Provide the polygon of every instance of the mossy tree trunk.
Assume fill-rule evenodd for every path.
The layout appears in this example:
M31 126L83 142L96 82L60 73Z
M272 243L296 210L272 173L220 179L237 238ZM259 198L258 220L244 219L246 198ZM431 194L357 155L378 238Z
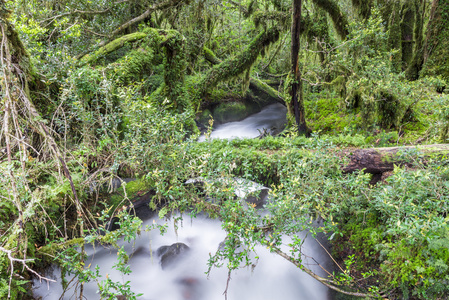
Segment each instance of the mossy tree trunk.
M426 9L426 0L414 0L415 20L414 35L414 39L415 43L414 48L413 57L406 71L406 75L409 80L417 80L419 76L419 72L421 71L424 59L423 38L423 34L424 16Z
M412 166L413 162L420 161L424 162L428 158L443 157L448 155L449 151L449 144L433 144L433 145L392 147L384 148L359 149L346 155L350 160L348 164L342 167L342 170L346 173L350 173L358 171L362 171L366 173L370 173L376 176L378 180L373 178L376 183L384 173L393 171L396 166Z
M162 47L164 47L165 54L164 63L164 96L166 96L168 100L173 102L175 108L180 112L187 110L191 107L191 104L186 101L185 92L184 80L186 69L186 60L184 48L184 37L178 32L172 30L164 42L160 43Z
M402 18L401 23L402 45L402 70L407 69L413 58L414 40L414 31L415 17L416 13L414 4L410 1L405 1L402 7L402 14L401 12Z
M432 4L429 23L424 44L424 52L423 56L424 63L423 70L421 75L440 75L447 80L449 80L449 34L449 2L446 0L434 0Z
M2 126L0 133L1 146L6 150L8 166L8 174L9 178L8 187L9 194L7 200L11 201L17 210L17 215L10 216L17 219L8 230L10 235L0 250L8 255L10 262L11 279L14 274L14 261L23 261L23 267L30 271L28 264L29 227L27 223L33 214L29 212L36 210L36 203L40 203L43 199L36 199L28 180L29 171L26 163L28 159L27 149L30 145L25 141L27 138L26 133L30 128L45 139L46 143L39 148L41 152L46 151L52 154L55 162L57 161L65 176L69 180L73 196L73 200L76 210L80 236L84 237L83 209L62 152L51 135L50 130L41 116L31 98L31 92L36 91L39 86L36 82L38 77L35 72L29 56L15 29L9 20L9 12L5 7L5 2L0 0L0 38L1 42L0 49L0 73L2 78L0 82L1 98L3 108L0 115ZM13 158L19 158L20 164L13 163ZM80 299L82 299L82 283L81 285ZM12 295L9 289L8 298ZM8 287L11 289L11 280ZM20 256L24 259L16 259ZM14 252L14 257L10 256Z
M300 26L301 20L302 0L293 0L292 15L291 38L291 72L292 80L290 88L291 101L289 103L289 112L293 112L298 130L298 134L308 134L308 129L306 124L304 107L303 102L303 94L301 76L301 72L299 62L300 38Z
M400 10L401 8L400 1L394 1L392 2L388 2L386 9L389 13L388 20L388 27L389 31L388 42L390 49L394 49L398 51L394 54L393 54L391 58L392 64L392 71L398 73L402 71L402 54L401 31L401 19ZM387 18L387 16L384 17Z
M218 83L240 75L244 72L249 70L261 53L264 53L265 49L271 44L275 42L279 39L279 29L275 27L272 27L260 33L243 52L216 65L203 75L198 83L197 96L201 98L205 96L208 90L214 88Z
M159 30L151 28L147 28L141 32L137 32L122 36L101 47L92 54L89 54L80 59L80 65L91 64L95 64L98 60L111 53L123 47L128 43L133 43L145 39L150 39L151 44L155 51L164 51L164 83L161 89L161 96L166 97L172 103L173 107L179 111L183 111L190 108L190 103L186 102L184 81L186 66L186 60L184 48L184 37L178 31L172 30ZM138 55L142 55L140 52Z
M285 106L286 104L281 94L266 83L255 77L250 77L250 89L255 90L257 93L262 94L268 99L277 101ZM213 65L217 65L222 62L211 50L206 47L203 47L204 56L207 61Z
M313 0L314 3L328 13L333 23L337 33L343 40L348 34L348 21L346 16L340 8L336 1L330 0Z

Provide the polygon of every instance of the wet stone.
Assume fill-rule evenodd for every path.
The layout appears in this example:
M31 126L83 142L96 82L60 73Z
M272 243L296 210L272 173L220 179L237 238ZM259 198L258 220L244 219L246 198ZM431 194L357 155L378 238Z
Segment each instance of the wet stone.
M182 243L175 243L169 246L162 246L156 250L156 255L161 258L160 259L160 263L163 270L174 265L174 263L178 261L188 253L190 249L186 244Z

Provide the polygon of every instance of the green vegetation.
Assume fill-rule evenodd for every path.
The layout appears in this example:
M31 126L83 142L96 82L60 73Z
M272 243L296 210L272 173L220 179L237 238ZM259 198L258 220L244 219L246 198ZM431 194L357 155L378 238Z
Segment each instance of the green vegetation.
M223 263L230 271L249 264L249 254L255 245L264 245L341 294L366 298L411 299L444 299L449 293L449 172L446 152L426 154L418 149L399 152L394 170L377 175L364 172L344 173L343 168L357 148L447 143L449 136L449 4L441 0L385 1L296 0L224 1L197 0L97 1L0 1L0 88L1 104L0 165L0 299L31 299L31 279L53 263L59 264L63 272L76 274L79 283L95 280L104 299L125 294L130 300L138 297L127 283L115 282L84 265L84 244L99 243L118 248L117 270L125 275L132 271L127 265L128 255L116 242L122 238L132 240L140 231L141 222L128 213L134 202L149 196L149 205L163 217L173 212L203 213L220 219L227 234L224 248L211 255L211 267ZM214 121L239 120L271 101L288 105L289 126L277 137L269 136L261 139L209 140L198 143L199 126L210 127ZM301 230L327 234L338 267L326 278L319 278L301 263L301 241L295 235ZM270 187L272 200L266 207L270 214L262 216L236 199L228 181L238 176ZM185 183L188 179L202 177L208 182L204 190ZM290 239L288 253L281 252L280 245ZM109 231L115 219L121 224L117 230ZM220 201L207 203L204 193ZM245 246L237 254L236 245Z

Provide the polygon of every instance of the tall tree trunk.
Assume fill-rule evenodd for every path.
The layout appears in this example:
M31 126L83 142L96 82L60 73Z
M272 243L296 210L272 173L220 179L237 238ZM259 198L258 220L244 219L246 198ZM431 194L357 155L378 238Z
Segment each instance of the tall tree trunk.
M293 9L291 33L292 34L291 39L291 72L292 80L290 94L292 98L289 104L290 108L293 104L293 110L296 124L298 128L298 133L307 135L309 131L306 124L305 117L305 113L303 103L303 95L301 77L301 73L299 65L299 55L298 57L300 46L300 28L301 14L302 0L293 0ZM289 109L290 113L292 110Z
M415 17L416 13L414 4L411 0L409 1L405 1L402 6L401 12L402 18L401 22L402 40L402 70L406 70L409 66L413 58L414 40L414 31Z
M414 48L413 58L408 67L406 71L406 75L409 80L417 80L419 76L419 72L421 71L424 59L423 38L424 15L426 10L426 2L428 1L422 0L414 0L415 10L415 16L414 39L415 43Z
M429 21L427 28L427 32L423 47L424 49L424 64L423 69L420 75L424 76L427 75L440 75L447 80L449 80L449 60L447 59L449 56L449 47L447 46L449 42L449 2L446 0L433 0L431 10Z
M395 1L393 2L387 2L387 12L384 16L384 20L388 20L388 27L389 33L388 42L390 49L394 49L398 50L396 53L392 54L391 58L392 64L392 71L399 74L402 70L402 42L401 19L401 14L400 16L401 9L401 5L399 1Z

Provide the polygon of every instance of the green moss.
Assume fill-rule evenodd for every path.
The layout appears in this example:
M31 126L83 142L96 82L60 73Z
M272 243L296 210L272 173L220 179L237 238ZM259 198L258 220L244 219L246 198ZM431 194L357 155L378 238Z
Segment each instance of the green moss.
M280 102L284 102L284 100L281 93L274 89L266 83L256 78L251 78L250 81L250 87L255 95L259 100L260 103L264 105L265 104L271 103L274 101Z
M267 28L269 24L273 24L273 22L279 26L284 29L288 29L290 25L291 21L291 14L287 12L277 11L265 11L257 10L253 15L253 17L254 23L256 27L260 27Z
M204 95L209 90L215 87L220 82L225 81L238 76L251 67L257 59L259 55L264 53L264 49L279 39L279 31L277 27L273 27L260 33L241 54L226 60L210 69L206 74L204 74L198 84L197 94Z
M429 22L426 40L424 48L424 64L423 69L420 75L422 76L431 75L441 75L444 79L449 80L449 34L449 2L442 0L434 1L431 16L431 21Z
M214 109L213 116L214 120L218 123L230 122L244 119L250 112L245 104L240 102L230 102L228 103L223 103L219 104L219 106Z
M309 97L309 99L305 101L305 105L306 117L309 125L313 131L320 131L324 133L339 133L350 129L355 126L360 125L361 121L359 116L348 113L342 104L343 100L337 97L327 98L322 98L312 99L315 97Z
M413 32L415 21L415 7L411 1L405 1L401 9L402 11L402 18L400 26L401 26L402 38L402 69L404 70L408 67L411 62L413 58L414 40L413 41L414 34L414 30Z
M372 0L352 0L353 7L354 6L357 10L357 11L359 14L363 19L367 19L371 14L371 12Z
M210 110L209 109L205 109L205 110L201 112L199 116L197 118L200 123L205 125L207 126L209 124L209 120L212 118L212 114Z
M214 65L220 64L222 61L217 57L216 56L211 49L207 48L208 47L203 47L203 53L207 61Z
M348 21L346 16L342 10L340 8L336 1L330 0L314 0L313 2L328 13L331 18L335 28L339 36L343 39L348 35Z
M119 205L123 205L122 200L123 202L124 196L126 191L127 198L131 200L147 192L151 189L152 184L148 180L142 179L136 179L138 180L131 181L127 183L122 184L120 188L117 192L112 194L110 198L111 200L111 204L114 208Z
M391 58L392 64L392 71L396 73L400 72L402 68L402 46L401 42L400 9L400 1L392 1L394 2L389 2L388 6L392 6L387 11L391 11L388 17L388 28L389 32L388 41L388 45L390 49L394 49L399 51L392 54Z
M116 39L102 47L101 47L94 53L90 55L85 55L80 61L81 65L95 63L97 60L105 55L122 47L127 43L133 42L147 37L147 33L143 32L137 32L135 33L129 34Z
M164 31L165 39L161 44L164 48L165 55L164 60L164 80L163 95L170 101L174 108L181 112L191 108L191 104L186 98L186 92L184 83L184 79L187 65L184 47L184 37L178 32L174 30Z
M59 253L63 250L76 245L81 247L84 243L84 239L82 238L75 238L66 241L62 243L51 243L44 246L39 249L37 253L41 254L54 256Z

